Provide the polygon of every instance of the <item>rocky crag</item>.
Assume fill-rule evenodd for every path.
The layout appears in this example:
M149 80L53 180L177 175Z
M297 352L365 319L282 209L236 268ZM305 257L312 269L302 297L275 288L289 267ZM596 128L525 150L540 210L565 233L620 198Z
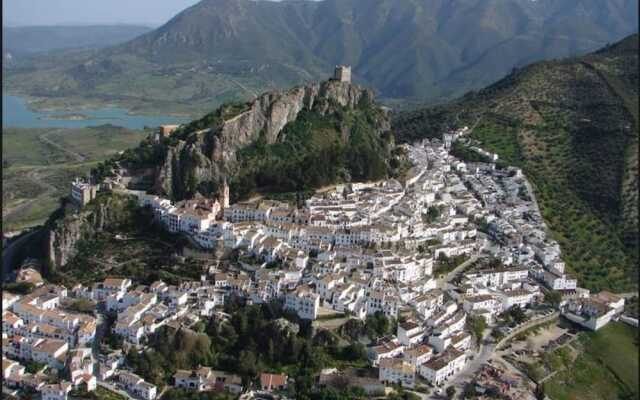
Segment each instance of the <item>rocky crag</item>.
M247 103L228 104L205 116L181 127L169 136L159 140L147 139L139 146L103 164L94 171L94 178L98 180L108 175L116 163L126 165L129 171L153 171L153 186L151 190L160 195L176 200L202 195L216 197L224 181L229 181L233 190L242 186L243 195L260 188L266 177L259 175L268 169L270 179L290 178L293 170L318 172L315 176L299 175L294 183L299 186L315 187L353 176L357 179L379 178L390 173L388 160L394 147L388 112L375 104L373 91L354 84L331 80L320 83L314 83L284 91L266 93ZM104 194L80 211L68 209L62 210L47 223L43 243L48 265L53 268L62 269L74 259L81 241L94 239L101 231L115 231L134 219L129 198L113 194ZM278 182L267 182L270 189L287 191L286 185L280 187ZM283 151L279 146L290 146L294 141L297 152ZM315 163L319 168L311 169L307 168L310 163ZM328 154L332 155L330 159L322 159Z
M177 130L167 142L164 160L158 169L155 181L154 192L171 198L178 199L192 196L197 192L207 195L215 192L224 179L228 179L238 171L238 150L257 142L268 145L285 142L287 138L283 132L288 125L296 121L301 112L308 111L323 118L340 110L357 110L362 107L375 107L373 91L350 83L335 81L327 81L294 88L285 92L269 92L246 104L226 105L214 112ZM378 135L391 129L388 118L381 118L376 129ZM349 134L345 127L341 127L344 140L349 141Z
M84 240L91 240L100 232L116 229L132 221L134 206L131 199L125 196L111 194L109 195L101 196L92 203L80 211L71 206L59 211L61 215L55 215L46 223L43 243L46 260L50 273L57 269L63 268L77 253L79 243Z

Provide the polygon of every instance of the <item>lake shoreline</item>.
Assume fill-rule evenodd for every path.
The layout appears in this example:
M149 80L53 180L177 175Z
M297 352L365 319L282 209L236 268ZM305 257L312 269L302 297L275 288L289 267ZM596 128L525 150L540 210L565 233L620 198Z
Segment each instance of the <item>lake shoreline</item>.
M44 120L62 120L79 121L91 119L86 115L77 113L72 113L70 114L56 114L38 117L39 119Z
M126 110L126 115L130 116L151 117L158 117L157 113L150 110L146 111L133 110L125 105L116 103L99 100L83 100L82 104L64 105L60 105L42 104L52 99L47 97L39 97L17 91L9 91L3 90L3 96L19 97L25 100L30 110L35 113L69 113L82 112L83 110L104 109L119 109ZM167 111L161 113L164 117L180 119L187 119L191 120L195 118L192 113L184 112L177 112Z
M24 128L78 128L103 125L107 123L131 129L142 129L146 127L154 127L167 124L180 124L190 122L189 118L167 115L157 115L135 114L124 108L112 106L108 107L94 107L90 104L64 111L56 107L37 107L37 100L28 96L15 96L3 91L3 128L13 127ZM49 111L39 111L44 108Z

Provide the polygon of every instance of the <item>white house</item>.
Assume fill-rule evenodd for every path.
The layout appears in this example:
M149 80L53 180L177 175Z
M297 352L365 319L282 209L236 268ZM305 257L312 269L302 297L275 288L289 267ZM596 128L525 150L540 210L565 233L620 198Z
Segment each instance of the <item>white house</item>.
M461 371L464 366L466 361L466 357L464 353L453 348L451 348L444 353L430 360L419 367L419 372L421 376L434 385L439 386L445 381L460 371Z
M420 345L412 347L405 349L403 355L404 359L413 366L417 367L423 364L429 360L433 355L433 349L426 345Z
M385 358L380 360L379 371L379 381L380 381L386 384L399 384L404 387L411 388L415 387L415 381L416 367L402 359L396 358Z
M380 342L376 345L369 347L367 351L367 355L369 360L374 367L379 365L379 363L382 359L395 357L401 355L405 347L396 339L391 340L384 340Z
M34 361L48 365L53 368L62 369L64 366L66 355L69 346L67 342L63 340L51 339L44 339L32 348L32 357Z
M398 324L397 333L398 340L405 346L411 346L417 344L421 342L424 336L424 327L421 325L410 321L409 321Z
M145 381L142 378L135 374L127 372L122 372L119 376L119 380L125 387L127 391L135 396L142 398L144 400L154 400L157 395L157 388L156 386Z
M293 310L297 313L300 318L314 320L317 318L320 302L320 296L312 291L307 285L301 285L292 292L288 293L285 300L285 308Z
M516 305L523 309L532 303L535 298L536 293L521 289L514 289L516 290L504 291L502 294L502 309L507 310Z
M188 370L178 370L174 375L174 386L183 389L199 391L224 390L237 394L242 391L242 382L239 376L220 371L213 370L208 367L200 367L199 369L190 371Z
M55 384L49 384L42 386L41 390L41 396L42 400L68 400L68 395L72 389L72 385L68 382L62 382Z

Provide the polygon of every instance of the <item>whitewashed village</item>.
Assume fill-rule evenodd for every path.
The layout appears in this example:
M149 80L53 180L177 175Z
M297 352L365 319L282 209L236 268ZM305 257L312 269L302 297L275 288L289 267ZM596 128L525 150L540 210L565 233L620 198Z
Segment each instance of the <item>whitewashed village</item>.
M70 287L43 283L36 270L22 273L39 287L24 297L3 291L3 392L16 394L26 391L39 394L43 400L67 400L77 388L91 393L100 385L132 398L152 400L161 396L162 389L146 381L128 368L123 351L105 353L95 342L98 335L112 334L122 339L125 348L145 348L148 338L163 326L188 327L205 318L225 318L222 308L231 296L253 304L276 302L320 330L332 321L363 320L377 314L398 322L395 333L365 343L371 375L352 380L374 398L400 386L409 391L425 385L433 396L445 393L445 389L486 372L502 342L538 321L557 319L559 314L589 330L597 330L622 314L625 299L606 292L595 294L581 288L563 264L559 245L549 236L525 177L518 168L496 168L497 156L477 149L494 162L466 164L449 153L455 141L468 141L469 127L444 134L443 140L427 140L404 147L414 166L404 182L393 179L380 182L342 184L312 196L300 207L271 199L230 205L229 188L225 186L217 199L198 199L176 202L109 183L110 190L135 196L139 206L151 210L155 220L169 232L186 236L193 246L205 251L235 252L238 261L225 268L214 262L200 280L174 285L159 281L147 286L117 276L90 285ZM286 398L290 378L282 373L262 373L257 381L247 385L234 373L203 367L193 371L179 370L173 378L173 386L195 391L225 391L249 400L267 394ZM70 196L80 208L91 202L106 185L91 185L80 180L73 182ZM88 299L97 307L90 313L71 312L63 306L76 299ZM527 321L509 328L500 319L514 308L526 315ZM346 373L337 369L326 369L317 378L317 385L328 384ZM477 338L471 327L479 317L496 335ZM505 381L495 385L510 398L534 398L528 390L517 394ZM549 290L562 294L555 307L541 306ZM111 332L99 332L105 318L115 318ZM34 362L42 368L27 373L27 365ZM163 129L163 135L171 135L172 127Z

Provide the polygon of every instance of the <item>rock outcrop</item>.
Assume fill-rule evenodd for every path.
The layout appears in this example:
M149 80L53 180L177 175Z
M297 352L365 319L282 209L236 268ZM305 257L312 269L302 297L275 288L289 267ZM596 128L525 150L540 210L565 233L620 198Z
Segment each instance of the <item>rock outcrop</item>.
M58 218L54 218L48 222L45 228L44 243L48 267L55 269L64 267L77 253L79 241L90 240L95 237L97 233L114 228L132 221L132 212L133 208L128 197L117 195L108 195L98 199L80 211L74 210L72 206L64 210L64 215Z
M249 103L241 112L215 120L213 126L193 132L181 132L177 143L168 147L163 164L158 169L154 188L157 193L176 199L188 197L197 191L203 194L213 194L224 178L234 172L237 159L236 155L238 150L260 139L269 145L283 140L281 133L286 125L296 120L301 110L312 110L322 116L335 111L338 106L354 109L363 104L372 104L375 96L371 90L353 84L336 81L327 81L297 87L285 92L272 92L266 93Z

